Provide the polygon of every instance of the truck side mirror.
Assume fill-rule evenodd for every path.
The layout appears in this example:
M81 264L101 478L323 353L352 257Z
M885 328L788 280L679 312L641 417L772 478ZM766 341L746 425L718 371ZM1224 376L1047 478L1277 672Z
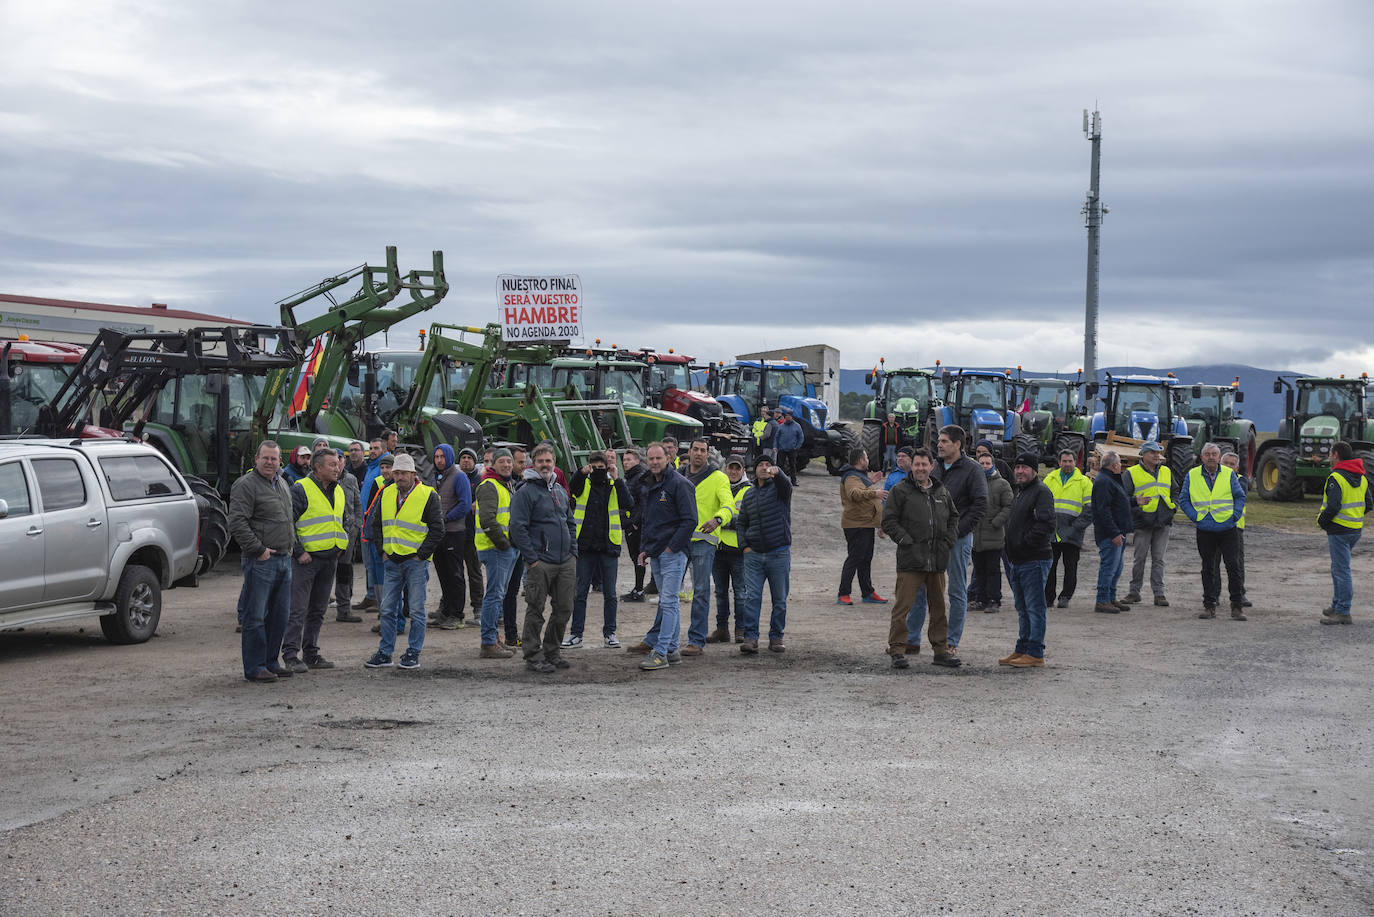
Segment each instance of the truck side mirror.
M872 373L865 373L865 385L871 386L873 381L873 377Z
M1237 391L1235 394L1235 400L1237 404L1244 402L1244 391Z
M1199 383L1191 388L1192 397L1196 399L1202 397L1202 387Z
M360 375L357 363L351 363L348 368L346 377L349 385L355 388L359 387L359 379Z
M1088 382L1084 388L1085 394L1090 398L1096 396L1099 390L1099 384L1096 382Z
M1281 394L1283 390L1282 381L1276 379L1273 385L1273 394Z
M9 513L7 501L0 499L0 519L7 518Z

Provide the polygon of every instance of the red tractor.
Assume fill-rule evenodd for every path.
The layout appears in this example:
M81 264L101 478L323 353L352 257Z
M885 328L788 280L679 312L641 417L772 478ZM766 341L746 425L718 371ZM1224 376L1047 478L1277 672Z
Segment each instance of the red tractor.
M17 339L0 339L0 435L36 435L45 409L51 409L54 397L66 381L73 367L81 361L86 348L75 343L48 341L33 341L21 334ZM113 437L122 435L114 431L100 431L96 428L89 428L84 435L90 438L104 435Z
M665 354L647 348L625 354L632 359L641 360L649 365L649 384L647 389L651 402L660 409L688 416L699 420L703 426L703 434L724 458L737 455L743 458L749 451L752 440L742 422L713 397L692 388L693 357L677 354L671 349Z

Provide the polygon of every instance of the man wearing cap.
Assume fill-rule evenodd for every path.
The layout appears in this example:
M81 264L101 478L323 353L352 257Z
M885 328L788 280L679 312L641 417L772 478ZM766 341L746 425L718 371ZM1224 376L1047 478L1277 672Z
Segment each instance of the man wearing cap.
M742 639L737 638L742 655L757 655L758 649L763 584L768 583L772 606L769 627L769 651L777 653L785 652L784 637L788 596L790 589L790 503L792 492L790 480L776 468L766 456L759 456L755 463L756 483L739 491L737 517L732 522L738 536L743 558L745 588L743 604L736 600L737 627L742 628Z
M1013 653L998 660L999 664L1020 668L1043 666L1046 623L1045 585L1053 554L1051 542L1055 529L1054 500L1049 488L1040 481L1038 475L1039 457L1032 453L1022 453L1017 459L1013 470L1015 495L1006 529L1006 550L1011 566L1011 586L1018 617L1018 639Z
M742 615L746 589L744 555L740 547L734 518L719 529L720 541L717 545L712 568L716 601L716 628L705 640L709 643L727 643L732 638L729 627L731 596L733 591L736 623L735 640L740 643L744 638ZM729 481L735 513L739 511L741 496L751 488L750 481L745 475L742 459L732 455L725 463L724 473Z
M911 457L914 453L914 446L903 446L897 450L895 461L895 467L889 471L882 484L882 489L889 493L902 480L909 475L911 467Z
M1086 529L1093 520L1094 484L1076 467L1077 456L1072 450L1060 450L1058 458L1059 468L1043 479L1053 495L1056 517L1056 531L1052 545L1053 556L1046 583L1046 602L1062 609L1067 607L1076 589L1078 565ZM1057 569L1062 559L1063 566L1063 587L1056 600Z
M773 441L777 456L777 462L788 476L794 489L798 484L798 452L804 445L805 435L800 425L794 420L792 407L781 407L782 419L774 435Z
M649 560L653 577L661 586L660 600L654 625L643 641L628 648L626 652L648 654L640 664L642 671L659 671L681 662L679 650L680 618L678 594L686 568L690 540L697 525L698 511L691 483L669 466L668 454L662 443L655 442L646 447L646 459L649 469L643 488L643 527L640 561Z
M434 564L441 591L441 602L431 623L440 629L449 630L463 627L465 591L462 551L465 540L466 518L471 508L470 481L457 467L452 445L441 442L434 451L430 485L439 496L444 522L444 535L434 555Z
M288 484L293 485L310 474L312 467L312 452L309 446L301 445L292 452L290 464L282 472Z
M1201 465L1193 467L1185 477L1178 501L1181 509L1195 523L1197 546L1202 563L1203 609L1197 616L1202 619L1215 619L1221 591L1221 564L1225 564L1232 620L1247 621L1243 610L1244 588L1239 569L1237 523L1243 512L1246 498L1236 475L1220 463L1220 447L1208 442L1201 451Z
M509 536L513 458L509 448L493 448L492 458L475 492L477 528L474 544L485 571L486 585L480 612L481 636L480 658L509 658L514 652L500 645L498 628L509 583L519 553L509 540Z
M719 529L733 518L734 503L729 480L724 473L713 468L709 462L709 443L703 438L697 438L690 444L687 463L679 472L693 487L697 512L697 527L690 538L690 560L693 588L688 636L689 644L680 650L685 657L704 653L710 611L711 583L716 547L720 540Z
M333 450L325 448L313 453L311 474L291 486L295 538L292 555L296 565L292 577L291 610L282 645L283 665L300 675L314 669L333 669L334 663L322 657L318 641L330 596L335 584L336 563L349 541L346 525L347 496L337 481L343 464Z
M577 525L571 500L554 475L555 458L553 445L541 442L531 453L534 468L525 471L523 484L514 494L510 509L509 537L526 564L525 589L526 609L521 643L526 666L533 671L546 674L570 666L559 651L572 610L577 580L578 556ZM551 606L546 627L544 616L546 599Z
M381 547L386 558L378 651L364 663L367 668L390 667L401 616L403 598L408 607L410 623L407 649L399 661L400 668L417 669L426 631L425 601L430 559L444 537L444 523L439 496L428 485L418 482L413 457L403 454L394 459L391 484L383 489L378 501L380 505L373 522L372 537Z
M1128 593L1122 601L1127 605L1141 602L1146 560L1150 560L1150 582L1155 606L1168 607L1164 582L1167 548L1176 510L1175 491L1170 468L1164 463L1165 453L1160 443L1151 441L1140 446L1140 462L1131 466L1122 479L1131 506L1134 535L1133 560Z
M475 501L470 504L469 510L464 520L464 536L462 546L462 560L466 570L467 587L474 618L478 617L484 593L483 569L475 547L476 524ZM458 454L458 467L468 480L470 494L475 496L476 488L482 476L478 469L478 456L474 449L464 447Z
M573 603L570 631L562 645L566 647L581 646L585 625L588 594L593 582L593 568L599 568L601 572L603 611L603 640L606 647L618 647L617 626L617 573L622 544L635 501L626 483L616 472L615 450L602 453L593 453L588 457L587 464L574 475L570 485L574 506L575 535L577 544L576 591Z

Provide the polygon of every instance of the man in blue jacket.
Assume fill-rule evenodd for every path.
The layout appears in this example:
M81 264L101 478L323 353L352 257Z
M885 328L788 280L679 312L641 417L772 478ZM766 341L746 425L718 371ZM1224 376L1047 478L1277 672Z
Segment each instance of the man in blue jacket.
M648 654L639 667L646 671L657 671L682 662L678 647L681 621L678 595L686 568L691 537L697 526L697 507L694 487L686 478L669 467L669 457L662 443L654 442L647 447L646 460L649 470L642 483L643 502L640 563L649 562L653 579L658 583L660 599L654 625L641 643L628 648L627 652Z
M804 446L805 436L800 425L794 420L792 408L780 408L781 420L774 435L773 443L777 454L777 462L788 477L793 487L798 486L797 452Z
M1237 525L1244 510L1246 495L1236 475L1220 463L1220 448L1214 442L1204 445L1201 456L1202 464L1191 469L1185 477L1179 499L1180 508L1196 525L1197 547L1201 558L1204 610L1197 616L1202 619L1215 619L1221 588L1220 564L1225 563L1232 620L1247 621L1243 611L1244 585L1239 566L1239 545Z
M1117 601L1117 587L1123 567L1125 538L1134 530L1129 501L1121 480L1122 462L1117 452L1109 451L1103 457L1098 475L1092 485L1091 510L1095 538L1099 551L1100 562L1098 576L1095 612L1115 614L1129 610L1130 606Z
M769 628L769 650L778 653L785 652L784 635L790 579L790 503L792 492L790 481L763 455L756 460L756 483L742 494L734 525L744 557L745 600L743 610L737 613L738 622L744 633L741 654L756 655L759 651L758 644L763 584L767 579L772 603Z

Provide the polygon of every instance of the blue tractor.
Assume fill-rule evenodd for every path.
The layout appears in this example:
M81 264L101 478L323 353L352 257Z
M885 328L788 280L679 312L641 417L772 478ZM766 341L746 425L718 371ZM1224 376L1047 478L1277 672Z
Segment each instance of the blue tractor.
M775 409L790 408L806 438L798 459L802 466L817 457L824 457L828 472L836 476L847 461L848 452L859 445L859 439L841 421L827 423L828 408L817 396L814 382L808 379L808 364L787 360L753 360L709 365L708 391L748 429L759 416L763 404Z
M1101 399L1105 409L1092 414L1088 435L1096 443L1104 443L1110 434L1142 442L1156 442L1164 447L1166 459L1177 485L1194 463L1193 443L1182 408L1189 392L1171 376L1130 375L1114 377L1107 372L1105 392ZM1099 389L1097 382L1088 382L1083 390L1089 398L1096 396Z
M965 448L971 454L976 443L982 440L991 441L993 453L1013 462L1016 436L1019 431L1019 416L1015 410L1015 385L1008 372L961 369L956 372L944 372L941 377L943 384L943 400L932 406L926 429L928 445L934 453L940 428L952 424L962 427L967 435Z

